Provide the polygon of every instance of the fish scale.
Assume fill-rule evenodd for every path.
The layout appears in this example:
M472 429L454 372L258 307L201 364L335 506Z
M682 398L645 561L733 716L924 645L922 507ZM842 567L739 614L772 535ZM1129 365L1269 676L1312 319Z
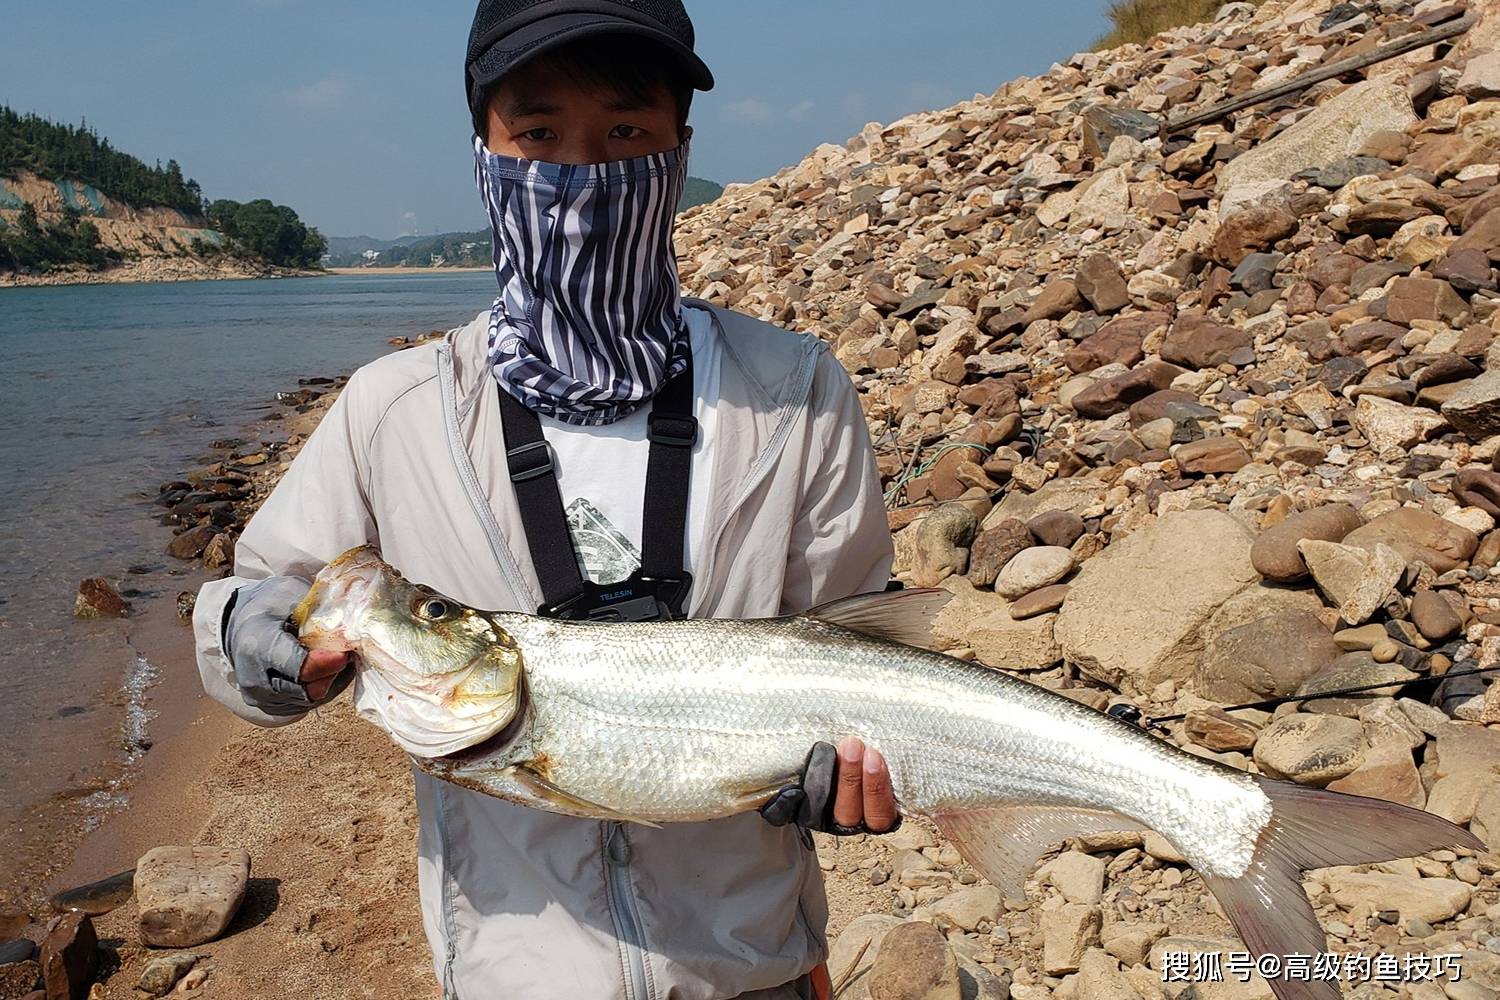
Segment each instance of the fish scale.
M1151 734L1044 688L925 648L941 590L862 594L781 619L584 623L470 609L406 580L367 546L341 555L321 571L293 618L307 647L358 652L355 707L411 754L414 765L443 780L528 806L584 818L655 824L713 819L756 808L797 778L811 745L857 735L884 755L901 811L928 816L981 874L1012 896L1047 847L1082 833L1144 828L1162 833L1198 871L1254 954L1315 955L1328 943L1300 882L1304 869L1391 860L1442 848L1485 849L1478 837L1440 817L1394 803L1278 781L1192 755ZM1333 1000L1338 987L1281 976L1268 980L1279 1000Z

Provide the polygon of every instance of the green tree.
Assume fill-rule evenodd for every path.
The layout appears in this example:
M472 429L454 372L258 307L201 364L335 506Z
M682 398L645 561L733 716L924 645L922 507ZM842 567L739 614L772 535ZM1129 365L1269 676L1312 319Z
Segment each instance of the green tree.
M208 218L225 236L235 250L277 266L296 267L316 267L326 247L326 240L317 230L302 223L294 210L263 198L244 203L220 198L209 205L207 211Z

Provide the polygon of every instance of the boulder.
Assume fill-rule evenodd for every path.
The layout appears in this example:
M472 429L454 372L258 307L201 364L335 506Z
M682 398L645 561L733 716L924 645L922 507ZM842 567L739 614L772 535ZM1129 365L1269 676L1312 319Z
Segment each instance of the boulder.
M74 615L79 618L128 617L129 607L112 584L102 578L95 577L83 579L80 583L75 600Z
M1308 611L1288 611L1232 628L1209 638L1202 660L1194 676L1194 689L1200 696L1227 704L1245 703L1294 693L1309 678L1339 657L1342 651L1318 615Z
M1358 909L1371 913L1392 910L1399 911L1401 920L1420 919L1432 924L1454 917L1468 906L1471 895L1471 888L1460 880L1441 878L1427 878L1378 872L1364 872L1337 870L1328 875L1329 889L1335 901L1345 909Z
M1303 712L1355 717L1375 699L1397 696L1401 683L1414 679L1417 675L1394 662L1377 662L1369 651L1353 651L1345 653L1304 681L1296 693L1303 696L1357 687L1371 687L1367 691L1350 695L1316 698L1303 702ZM1390 681L1392 686L1381 688L1371 686Z
M135 882L139 931L142 942L153 947L187 948L213 940L224 932L244 899L251 859L242 848L192 847L160 847L146 853L137 864Z
M1292 234L1297 228L1297 219L1284 209L1271 206L1256 206L1241 210L1223 221L1213 237L1208 254L1217 262L1232 268L1238 266L1249 254L1268 249L1278 241Z
M1086 562L1072 583L1054 632L1064 655L1083 671L1111 685L1145 692L1167 679L1185 680L1193 675L1204 646L1200 627L1218 607L1257 578L1248 556L1253 535L1237 519L1216 510L1189 510L1168 515L1116 542ZM1152 582L1148 589L1140 585L1145 579Z
M1485 372L1462 387L1441 405L1442 414L1452 426L1471 439L1476 441L1500 433L1500 369Z
M1410 608L1411 620L1423 637L1434 643L1444 642L1454 637L1462 630L1463 622L1452 604L1440 594L1432 591L1421 591L1413 595Z
M973 512L964 503L943 503L904 529L898 538L898 550L903 548L902 539L909 535L910 541L905 543L905 551L909 553L909 566L913 583L919 587L934 587L951 575L962 575L968 568L969 548L977 529L977 520Z
M1101 253L1088 256L1078 267L1075 284L1080 295L1099 313L1106 314L1117 312L1130 303L1126 280L1119 266L1110 255Z
M1332 715L1293 713L1272 722L1260 735L1255 744L1254 759L1267 774L1305 784L1321 786L1352 772L1363 762L1362 729L1357 720Z
M868 994L871 1000L961 1000L962 996L956 957L939 928L920 920L895 925L885 935L869 976Z
M1366 81L1346 88L1321 104L1312 112L1279 134L1235 158L1219 169L1218 190L1269 180L1286 180L1303 170L1320 169L1357 154L1369 138L1381 131L1402 132L1417 119L1404 85L1381 81Z
M1294 582L1305 578L1309 571L1296 545L1304 539L1338 542L1365 522L1350 504L1336 503L1293 514L1262 532L1256 539L1250 552L1253 567L1268 579L1280 582Z
M1423 562L1439 573L1445 573L1468 561L1478 548L1478 538L1473 532L1424 510L1404 507L1377 517L1346 535L1342 543L1374 552L1381 543L1393 548L1408 562Z

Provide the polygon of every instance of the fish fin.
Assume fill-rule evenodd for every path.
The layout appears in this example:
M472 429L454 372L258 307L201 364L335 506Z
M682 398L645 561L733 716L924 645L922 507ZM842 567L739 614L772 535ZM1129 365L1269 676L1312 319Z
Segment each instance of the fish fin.
M1484 844L1473 834L1434 814L1380 799L1344 794L1255 776L1272 805L1272 815L1257 837L1254 852L1246 871L1238 877L1199 871L1251 954L1312 954L1326 951L1326 938L1303 888L1300 873L1310 868L1367 863L1417 855L1441 848L1460 847L1484 850ZM1333 1000L1340 995L1336 983L1277 979L1268 981L1279 1000Z
M931 817L959 853L1006 896L1015 899L1023 897L1024 880L1040 857L1053 845L1080 834L1141 830L1138 822L1113 811L1062 806L1015 805L967 811L934 813Z
M645 819L625 814L619 811L566 792L530 768L523 765L507 769L518 784L543 805L559 813L587 818L629 822L653 828L660 828L659 824Z
M824 603L805 612L804 616L870 636L921 648L932 648L932 619L955 595L941 588L920 588L860 594Z

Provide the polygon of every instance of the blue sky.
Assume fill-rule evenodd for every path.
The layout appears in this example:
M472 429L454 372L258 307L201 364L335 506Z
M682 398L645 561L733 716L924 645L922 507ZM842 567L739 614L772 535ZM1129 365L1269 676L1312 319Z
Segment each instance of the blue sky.
M83 117L117 147L150 160L175 158L209 197L271 197L331 235L423 233L478 228L485 224L471 177L468 116L461 90L462 59L474 0L219 0L108 4L61 0L48 4L12 2L0 5L0 21L9 40L0 68L0 103L76 124ZM716 89L695 99L692 173L723 182L765 177L825 141L842 142L871 120L883 122L992 91L1009 78L1040 73L1105 33L1104 0L1051 0L1045 4L984 0L686 0L698 33L698 50L717 77Z

